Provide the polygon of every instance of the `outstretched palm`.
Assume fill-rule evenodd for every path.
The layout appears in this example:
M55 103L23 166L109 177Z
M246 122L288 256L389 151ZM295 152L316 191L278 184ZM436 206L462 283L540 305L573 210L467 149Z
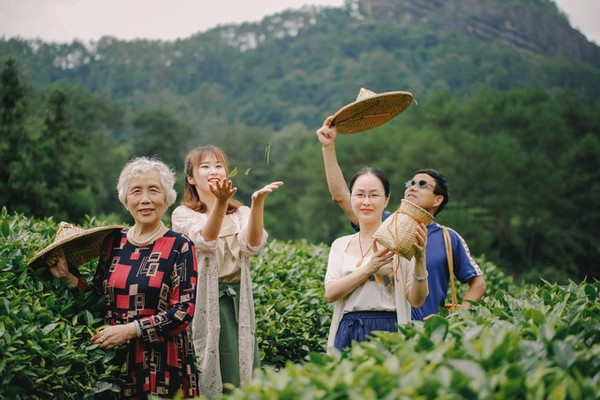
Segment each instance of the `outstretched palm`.
M275 182L273 182L265 186L259 190L253 193L252 198L253 201L264 201L265 198L271 193L282 185L283 185L283 182L279 181Z

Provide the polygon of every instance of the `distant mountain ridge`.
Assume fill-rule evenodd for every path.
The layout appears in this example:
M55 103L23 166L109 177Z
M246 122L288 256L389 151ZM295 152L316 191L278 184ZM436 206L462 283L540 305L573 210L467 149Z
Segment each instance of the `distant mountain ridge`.
M550 56L556 53L575 58L600 68L600 47L591 42L582 34L570 26L565 16L560 13L553 2L547 0L531 1L522 1L490 0L486 1L474 0L359 0L360 13L367 17L375 19L390 19L409 27L425 23L430 23L438 26L440 32L446 30L459 32L485 42L499 40L516 48Z

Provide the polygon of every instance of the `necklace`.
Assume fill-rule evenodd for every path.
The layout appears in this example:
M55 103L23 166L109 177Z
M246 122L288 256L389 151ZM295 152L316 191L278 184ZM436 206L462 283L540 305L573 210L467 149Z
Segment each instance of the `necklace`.
M357 233L358 236L359 246L361 254L361 258L356 264L356 268L359 268L362 264L364 260L364 259L369 253L373 247L374 242L373 244L372 242L371 246L367 249L366 253L363 253L361 240L360 235L360 233Z
M132 243L138 246L142 246L150 243L155 241L160 235L164 227L164 225L161 220L161 222L159 228L147 239L144 241L140 241L140 240L136 238L135 231L135 227L137 226L132 227L131 232L131 237L129 238Z

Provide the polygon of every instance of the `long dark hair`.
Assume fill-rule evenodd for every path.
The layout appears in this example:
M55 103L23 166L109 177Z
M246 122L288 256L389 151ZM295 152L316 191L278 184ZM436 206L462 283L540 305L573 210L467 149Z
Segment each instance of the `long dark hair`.
M206 205L200 198L195 186L189 183L187 177L193 177L194 170L206 155L214 155L217 160L223 164L227 175L229 171L227 158L225 152L221 149L212 145L202 145L190 151L185 157L184 170L185 174L184 185L184 198L181 204L201 213L205 213L207 209ZM226 214L232 214L243 204L239 201L234 199L230 199Z

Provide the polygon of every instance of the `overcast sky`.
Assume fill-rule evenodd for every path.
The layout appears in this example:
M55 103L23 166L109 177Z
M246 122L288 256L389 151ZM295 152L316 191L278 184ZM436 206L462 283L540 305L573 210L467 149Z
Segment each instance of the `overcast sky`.
M246 21L259 21L264 17L290 8L297 9L306 4L324 5L340 7L344 4L344 0L0 0L0 36L7 38L17 37L29 39L40 38L45 41L70 42L76 38L87 42L108 35L127 40L139 38L171 40L188 37L193 34L212 28L220 24L239 23ZM555 0L559 7L568 17L572 25L583 33L590 40L600 44L600 0Z

